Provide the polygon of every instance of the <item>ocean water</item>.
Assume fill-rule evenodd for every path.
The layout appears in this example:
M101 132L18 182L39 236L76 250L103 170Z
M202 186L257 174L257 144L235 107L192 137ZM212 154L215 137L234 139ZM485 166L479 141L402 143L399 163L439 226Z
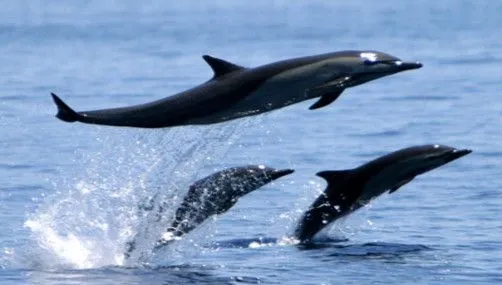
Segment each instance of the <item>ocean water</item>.
M0 16L0 284L461 284L502 284L502 149L502 80L502 2L496 1L307 1L148 1L1 1ZM255 66L282 59L347 49L373 49L425 63L422 69L401 73L347 90L334 104L316 111L307 110L312 102L304 102L260 116L209 126L148 130L64 123L54 118L55 108L49 94L53 91L78 111L136 104L162 98L199 84L211 77L211 71L200 55L208 54L247 66ZM473 154L421 176L392 195L383 195L373 203L332 226L313 247L298 247L287 241L296 221L325 186L315 173L322 170L352 168L388 152L423 143L437 143L473 149ZM296 172L243 197L228 213L209 221L166 250L143 261L123 261L122 254L126 242L137 233L145 240L155 239L162 227L138 207L152 197L172 204L165 216L172 215L191 183L217 170L248 164L262 164L278 168L295 168Z

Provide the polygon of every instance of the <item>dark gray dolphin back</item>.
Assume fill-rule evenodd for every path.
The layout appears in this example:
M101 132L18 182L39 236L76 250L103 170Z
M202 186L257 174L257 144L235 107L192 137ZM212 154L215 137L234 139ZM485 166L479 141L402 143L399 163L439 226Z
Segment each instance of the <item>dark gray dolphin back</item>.
M404 148L379 157L354 169L348 170L322 171L317 174L328 182L325 191L318 197L301 218L293 234L303 243L308 242L320 231L332 222L355 211L368 203L385 192L392 193L411 181L417 176L446 164L470 153L469 149L458 149L448 146L431 144Z
M178 238L194 229L211 216L221 214L229 210L237 202L239 198L247 194L276 179L294 172L292 169L276 169L267 167L260 165L249 165L251 166L229 168L215 173L204 178L192 184L182 202L176 211L174 220L167 229L163 237L158 240L154 248L157 249L167 245ZM126 244L125 257L128 259L136 248L136 241L134 239ZM160 215L164 210L165 205L158 209Z
M144 128L156 128L190 124L196 118L205 117L226 109L245 98L259 87L264 82L271 77L286 70L311 63L325 58L329 58L329 54L287 60L265 65L252 69L248 69L220 59L204 55L204 59L215 73L212 79L196 87L168 97L148 103L124 107L77 112L72 109L56 95L51 93L52 97L58 108L57 118L67 122L77 122L116 126L128 126Z
M251 166L230 168L213 174L194 183L189 189L181 204L176 210L174 220L168 228L163 236L156 242L155 249L158 249L167 245L178 238L191 231L211 216L221 214L227 211L237 202L239 198L247 194L276 179L294 172L292 169L275 169L263 166L257 166L253 165ZM126 250L126 258L135 249L135 241L132 241Z
M339 96L345 87L353 86L403 70L395 68L391 71L378 74L372 71L370 75L365 75L343 74L340 66L336 67L335 77L343 76L340 78L332 78L329 84L320 89L311 90L308 97L300 92L306 92L302 86L296 95L286 94L272 94L278 103L272 108L266 108L270 102L265 101L259 102L258 106L252 105L247 109L241 106L234 111L232 108L258 90L266 81L281 73L329 59L337 59L343 57L351 57L353 65L363 65L362 55L366 53L372 55L376 60L371 63L378 67L379 63L392 61L399 62L400 66L407 66L397 58L381 52L361 51L352 50L328 53L324 54L288 59L252 68L246 68L224 60L206 55L202 56L214 72L214 76L208 81L195 87L163 99L143 104L125 107L76 112L65 103L56 95L52 94L53 99L58 109L57 118L67 122L80 122L92 124L146 128L156 128L195 124L212 124L247 116L256 115L256 108L260 108L259 113L273 110L314 97L322 96L322 101L312 106L316 109L329 104ZM287 95L295 97L289 100Z
M229 210L238 200L241 197L282 176L294 172L291 170L279 170L262 166L247 166L245 167L237 167L224 170L211 175L198 181L192 185L180 206L176 211L174 223L168 228L168 232L173 232L175 236L180 236L192 230L210 216L221 214Z

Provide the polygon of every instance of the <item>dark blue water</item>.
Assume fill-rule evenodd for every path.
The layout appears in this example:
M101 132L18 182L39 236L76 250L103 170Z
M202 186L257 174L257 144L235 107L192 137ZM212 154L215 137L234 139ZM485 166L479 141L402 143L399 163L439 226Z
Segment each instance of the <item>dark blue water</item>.
M497 1L339 1L255 1L250 2L220 1L145 2L121 1L3 1L0 13L0 284L172 284L195 283L234 284L498 284L502 283L502 167L501 93L502 87L502 3ZM212 73L200 56L207 53L250 67L286 58L347 49L376 49L410 60L419 60L425 64L422 69L399 74L347 90L334 104L316 111L308 111L309 101L265 115L212 126L146 130L67 124L54 118L55 107L48 93L55 92L78 110L135 104L162 98L206 81ZM392 195L386 195L332 227L315 246L297 247L287 239L297 219L324 187L324 182L313 175L319 170L351 168L392 150L423 143L438 143L474 149L470 155L416 179ZM246 196L226 214L208 222L171 247L141 263L121 259L125 242L138 233L144 240L155 239L160 227L153 225L150 215L138 211L138 205L154 194L172 203L171 215L191 182L217 170L252 163L296 169L295 173Z

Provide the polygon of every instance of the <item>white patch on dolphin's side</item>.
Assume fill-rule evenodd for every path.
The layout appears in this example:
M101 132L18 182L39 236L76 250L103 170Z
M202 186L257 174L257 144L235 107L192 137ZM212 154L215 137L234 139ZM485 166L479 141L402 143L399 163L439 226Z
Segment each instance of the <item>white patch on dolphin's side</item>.
M360 55L360 57L369 61L374 62L377 60L377 54L372 52L362 52Z

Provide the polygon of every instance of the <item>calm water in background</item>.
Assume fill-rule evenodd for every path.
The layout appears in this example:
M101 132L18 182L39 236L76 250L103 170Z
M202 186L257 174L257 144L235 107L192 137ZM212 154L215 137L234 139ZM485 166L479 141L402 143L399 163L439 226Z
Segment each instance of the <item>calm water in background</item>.
M499 187L502 183L501 81L502 75L502 1L379 1L313 1L291 4L287 1L254 1L247 4L221 0L201 4L196 1L143 3L130 1L1 1L0 18L0 276L1 284L179 284L183 283L348 284L469 284L502 282L502 196ZM212 74L200 56L206 53L250 67L286 58L347 49L373 49L387 52L407 60L421 60L425 67L347 90L334 104L316 111L308 111L309 101L262 116L217 125L156 130L127 129L64 123L54 118L55 107L48 93L55 92L77 110L102 108L142 103L170 95L207 80ZM299 248L286 242L296 220L324 187L324 182L313 174L320 170L351 168L392 150L422 143L438 143L474 149L473 154L416 179L391 196L386 195L331 228L315 248ZM121 260L124 243L137 232L145 240L154 239L163 226L152 224L150 214L139 212L137 206L153 195L172 204L171 215L190 183L216 170L255 162L279 168L294 167L297 172L242 198L230 212L207 223L170 248L150 258L145 265Z

